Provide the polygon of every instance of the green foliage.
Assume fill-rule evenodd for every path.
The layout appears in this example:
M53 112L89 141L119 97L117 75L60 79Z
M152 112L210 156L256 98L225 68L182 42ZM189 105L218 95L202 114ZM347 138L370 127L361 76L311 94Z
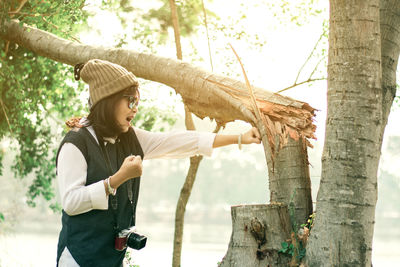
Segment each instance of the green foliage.
M277 252L282 253L292 256L294 255L294 247L292 243L284 242L281 243L282 248Z
M280 243L282 247L279 251L279 253L287 254L293 258L293 256L296 263L300 263L304 257L306 253L305 243L302 238L299 238L297 222L296 224L295 219L295 211L294 198L297 190L294 190L289 203L289 214L292 225L291 243L285 242ZM310 230L315 216L314 212L309 218L306 224L302 224L302 227L309 225ZM303 233L303 235L308 235L307 233Z
M176 122L177 118L176 114L172 110L168 111L168 110L164 111L159 109L155 106L140 107L140 112L138 112L134 119L133 124L137 127L148 131L152 130L165 131L166 126L171 126Z
M55 147L60 137L52 130L54 124L81 111L83 107L77 99L84 86L72 87L70 79L66 78L67 74L72 78L73 68L36 55L28 50L15 44L0 39L1 50L0 55L1 60L0 67L0 139L9 138L16 140L18 145L13 148L17 153L12 169L16 177L23 178L33 172L34 178L27 192L27 203L35 207L35 199L40 196L47 200L51 200L54 196L52 181L55 177ZM11 13L16 7L16 1L2 1L4 8L0 14L1 27L5 21L11 19L19 19L22 23L26 23L54 33L63 37L68 37L74 30L74 25L84 20L84 15L80 8L84 1L36 1L28 1L18 13ZM52 204L51 208L56 208L57 204ZM0 159L2 159L3 151L0 152ZM0 167L3 167L2 161L0 161Z
M16 177L22 179L33 173L34 178L27 192L27 204L35 207L35 199L40 196L49 201L54 198L52 182L55 177L55 161L56 151L62 135L60 126L54 128L54 125L63 125L65 120L71 117L80 116L84 113L84 107L80 98L84 85L73 81L73 68L39 56L32 52L13 43L0 39L0 94L1 98L0 107L0 139L9 138L16 141L17 145L12 148L17 152L12 169ZM7 12L17 9L18 4L14 1L1 1L0 24L2 30L5 21L12 19L17 19L21 22L53 33L61 37L75 39L72 35L77 32L85 23L89 13L83 11L84 1L28 1L18 13ZM143 107L135 120L138 126L150 130L158 125L161 131L168 125L174 124L176 118L172 117L173 112L163 112L154 107ZM51 202L50 207L54 210L60 210L60 204ZM3 167L2 160L5 151L0 151L0 175ZM107 6L113 5L112 1L105 1ZM126 5L125 1L121 1L121 5Z
M298 263L305 257L306 253L306 249L301 241L296 240L296 245L293 245L293 243L283 242L281 244L281 248L278 252L278 253L282 253L287 255L291 257L295 257L295 261Z
M23 23L39 28L43 30L52 32L61 37L69 37L71 33L76 32L76 26L84 21L85 21L87 15L82 10L85 1L83 0L74 1L68 0L59 0L51 1L33 0L27 1L19 12L13 12L18 6L20 1L7 0L2 2L4 8L0 14L0 28L2 28L4 21L11 19L16 19Z
M2 51L0 56L7 59L2 62L0 70L1 105L0 120L0 138L9 137L18 141L18 152L12 168L17 177L23 178L31 172L35 172L35 178L28 191L28 204L34 205L34 199L41 194L46 200L50 200L54 195L51 182L55 175L55 166L54 153L50 153L54 145L57 141L51 128L55 121L50 117L66 118L81 110L82 106L77 98L83 86L79 86L77 90L69 85L64 76L67 72L72 73L72 68L68 67L45 58L39 57L23 48L11 43L7 52Z
M161 4L159 8L145 9L141 8L140 5L135 6L135 2L124 0L122 1L116 0L106 1L99 8L119 18L122 26L126 29L126 33L118 37L117 47L122 47L128 44L135 47L135 50L146 52L157 53L157 46L165 44L168 39L168 29L172 27L170 6L168 0L163 0L159 2ZM180 26L180 32L182 37L187 36L196 32L198 28L197 27L203 23L203 13L201 0L191 0L189 1L176 1L177 8ZM209 16L214 16L213 12L207 11Z
M179 22L180 30L180 34L183 36L187 36L194 32L197 25L201 25L203 22L203 15L202 0L188 0L190 1L175 0L176 4ZM156 9L151 9L148 14L144 16L144 19L150 20L153 19L157 19L160 24L161 30L163 34L167 35L168 28L172 27L171 12L169 0L162 0L163 4L160 8ZM208 16L216 16L211 12L207 11Z
M125 264L130 267L141 267L138 265L134 264L134 259L133 261L132 257L131 253L132 255L131 249L127 249L126 254L125 252L124 263L125 263L124 265L125 267Z
M289 24L287 23L298 25L296 26L301 26L308 22L310 17L317 16L323 12L323 11L318 5L319 0L302 0L294 1L282 0L280 1L266 1L265 3L273 14L273 15L280 23L285 24Z
M301 242L300 245L301 246L298 251L298 255L296 257L298 261L299 261L305 257L306 253L306 248L302 246L304 245Z
M307 227L310 231L313 226L313 224L315 217L316 213L315 212L313 213L309 216L309 218L306 223L302 224L301 225L302 228L306 227L306 229Z

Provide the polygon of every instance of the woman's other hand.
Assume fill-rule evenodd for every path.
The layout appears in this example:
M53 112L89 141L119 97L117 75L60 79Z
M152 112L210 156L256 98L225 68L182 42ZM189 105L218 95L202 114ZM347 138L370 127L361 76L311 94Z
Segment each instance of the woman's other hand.
M261 136L257 128L255 127L254 127L242 135L242 139L241 140L242 144L248 144L255 143L260 144L261 142Z

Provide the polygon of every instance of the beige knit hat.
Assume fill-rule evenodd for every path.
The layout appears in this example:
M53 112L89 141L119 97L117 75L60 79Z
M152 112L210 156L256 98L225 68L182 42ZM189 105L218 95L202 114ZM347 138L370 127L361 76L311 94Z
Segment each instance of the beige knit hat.
M101 100L113 94L132 86L138 87L139 84L134 74L128 71L124 67L104 60L96 59L92 59L84 64L79 64L75 66L75 79L78 80L81 76L83 81L89 84L90 103L93 106Z

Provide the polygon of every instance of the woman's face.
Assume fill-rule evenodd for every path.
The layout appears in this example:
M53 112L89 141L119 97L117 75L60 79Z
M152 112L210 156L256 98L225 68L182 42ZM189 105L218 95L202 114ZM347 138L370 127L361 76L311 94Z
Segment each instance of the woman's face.
M122 132L127 132L131 126L131 122L135 116L138 110L138 106L139 96L137 92L136 91L134 95L126 95L121 99L119 101L116 106L115 116L118 124L121 128Z

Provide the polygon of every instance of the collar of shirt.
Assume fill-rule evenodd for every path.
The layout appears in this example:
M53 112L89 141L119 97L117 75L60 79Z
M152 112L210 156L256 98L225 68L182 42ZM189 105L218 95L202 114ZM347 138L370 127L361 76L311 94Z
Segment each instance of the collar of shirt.
M86 117L83 117L80 121L79 123L82 125L86 126L88 130L92 135L95 139L98 144L98 139L92 126L87 126L88 122ZM102 138L105 140L104 145L108 144L106 143L115 144L117 142L117 138L108 137L104 137L106 138Z

